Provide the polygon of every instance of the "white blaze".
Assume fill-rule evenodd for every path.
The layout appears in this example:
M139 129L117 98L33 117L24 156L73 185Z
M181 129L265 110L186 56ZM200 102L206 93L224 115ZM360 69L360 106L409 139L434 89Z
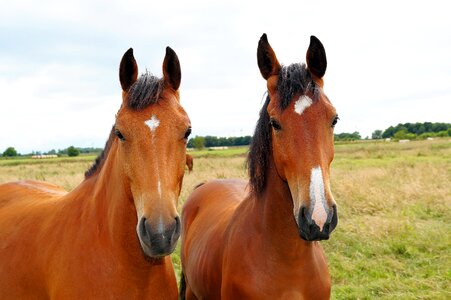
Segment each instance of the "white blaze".
M311 106L313 102L311 98L305 95L302 95L295 103L294 109L297 114L301 115L305 109Z
M157 162L155 172L157 175L157 179L158 181L157 186L157 190L160 197L160 199L162 195L161 188L161 184L158 163L157 151L155 149L155 145L154 134L152 134L151 139L154 150L155 158ZM160 124L160 122L156 116L152 115L150 119L146 121L145 120L145 124L150 128L151 133L154 133Z
M158 181L157 190L160 197L160 199L162 195L161 190L161 184L159 176L159 173L158 175Z
M310 189L310 194L311 206L313 206L312 214L312 218L319 227L322 232L323 227L327 220L327 206L325 196L324 182L323 180L322 171L320 167L316 167L311 170Z
M152 115L151 119L150 119L146 121L145 120L145 124L150 128L151 132L154 132L158 126L159 126L160 122L155 115Z

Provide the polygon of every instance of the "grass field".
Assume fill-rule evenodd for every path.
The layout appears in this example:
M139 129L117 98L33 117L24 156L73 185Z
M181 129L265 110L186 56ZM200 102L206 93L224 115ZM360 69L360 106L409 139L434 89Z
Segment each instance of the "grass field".
M451 299L451 141L447 139L429 141L418 141L402 144L391 142L361 142L336 145L336 153L331 176L332 190L339 207L339 225L329 241L321 242L328 258L333 284L332 299ZM21 179L32 179L43 180L58 184L69 190L83 180L83 174L95 157L64 158L37 161L17 160L0 160L0 183ZM185 176L180 202L180 207L196 184L214 178L246 178L245 161L246 148L227 150L190 152L194 157L194 172ZM173 257L178 276L180 262L177 250Z

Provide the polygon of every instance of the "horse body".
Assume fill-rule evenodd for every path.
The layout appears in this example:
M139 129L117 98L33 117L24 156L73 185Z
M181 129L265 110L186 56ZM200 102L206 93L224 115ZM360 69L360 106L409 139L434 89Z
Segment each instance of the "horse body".
M126 299L138 298L143 299L175 299L177 295L177 287L171 259L167 257L155 259L145 257L141 250L135 229L137 219L132 197L121 180L107 175L115 172L105 166L99 175L86 180L72 192L65 194L59 188L40 182L26 182L8 183L0 186L0 203L8 202L4 205L0 204L0 239L2 243L0 254L2 258L0 278L0 298L23 299ZM112 153L110 159L114 161Z
M325 299L330 297L330 280L326 260L319 242L307 242L299 238L294 219L286 219L292 210L282 183L276 188L274 183L271 189L262 199L257 199L248 193L246 181L219 180L206 183L195 190L184 205L182 218L184 228L182 249L183 271L187 281L186 299L196 299L195 295L202 295L199 299Z
M176 246L180 228L176 207L184 172L186 141L190 131L189 120L179 102L178 88L180 81L180 72L178 58L171 48L167 48L165 60L163 64L164 82L146 73L137 81L137 67L131 49L124 54L120 69L120 77L123 90L123 103L116 116L116 122L112 129L104 150L95 163L85 174L85 180L73 190L67 193L59 187L44 182L28 181L7 183L0 186L0 299L177 299L177 285L170 254ZM135 90L139 98L131 95Z
M264 34L259 43L257 54L260 71L267 82L268 96L261 110L248 155L249 182L233 180L221 180L205 183L194 190L183 206L181 255L182 263L182 284L181 296L187 299L328 299L330 295L330 278L324 253L318 241L327 239L337 223L337 209L330 189L329 172L333 156L333 128L338 118L334 108L322 91L326 60L323 45L313 36L306 57L308 66L297 64L281 67Z
M242 186L242 182L237 180L224 180L223 182L229 184L222 184L222 181L215 181L209 182L197 188L190 197L183 209L182 220L185 231L185 236L193 237L185 239L181 251L181 256L184 261L184 272L187 274L192 271L196 273L195 280L189 284L193 289L197 290L196 295L204 295L208 299L214 299L219 297L221 290L221 274L223 254L223 250L222 246L227 235L227 226L236 209L242 202L240 195L244 190ZM221 201L211 201L211 199L221 199ZM207 228L204 224L208 224Z

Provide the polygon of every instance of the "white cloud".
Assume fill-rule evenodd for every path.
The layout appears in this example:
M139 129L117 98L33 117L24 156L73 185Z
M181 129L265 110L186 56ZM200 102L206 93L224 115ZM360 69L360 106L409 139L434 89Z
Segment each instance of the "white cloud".
M412 1L408 3L381 1L370 3L355 1L324 1L320 2L280 1L243 2L243 1L63 1L15 1L3 6L0 12L0 88L2 92L0 102L0 150L12 145L21 152L67 147L72 144L82 146L103 146L120 103L120 88L118 80L118 64L125 50L133 46L141 73L146 69L159 76L166 46L170 46L178 53L182 67L181 99L193 122L193 134L228 135L252 134L261 107L265 84L259 73L256 61L257 41L265 31L281 63L304 62L310 34L314 34L324 43L329 60L325 80L325 91L336 107L341 119L336 128L337 132L359 131L364 137L376 129L382 129L400 122L449 121L451 69L449 29L451 24L446 3L436 1Z

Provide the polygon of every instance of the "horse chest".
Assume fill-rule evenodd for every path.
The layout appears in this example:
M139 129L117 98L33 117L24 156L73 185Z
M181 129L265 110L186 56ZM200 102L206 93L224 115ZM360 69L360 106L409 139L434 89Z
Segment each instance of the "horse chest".
M109 252L103 252L98 249L95 252L86 251L82 257L73 256L74 260L60 261L52 266L49 288L49 294L51 299L177 299L177 287L175 278L170 261L164 260L157 264L151 264L143 259L139 260L135 262L126 260L122 257ZM96 250L94 246L92 250Z
M252 251L253 246L261 249L262 246L255 242L246 252L241 249L241 255L234 257L239 259L226 259L223 273L222 294L223 299L235 299L239 298L254 299L330 299L330 278L327 269L327 265L323 259L316 259L317 257L322 258L322 252L298 261L289 261L268 253L261 255L251 255L248 253L257 253Z

